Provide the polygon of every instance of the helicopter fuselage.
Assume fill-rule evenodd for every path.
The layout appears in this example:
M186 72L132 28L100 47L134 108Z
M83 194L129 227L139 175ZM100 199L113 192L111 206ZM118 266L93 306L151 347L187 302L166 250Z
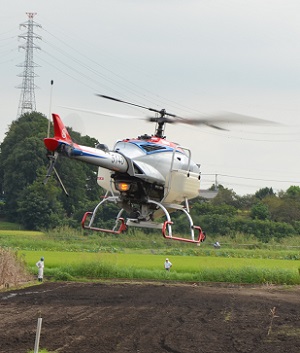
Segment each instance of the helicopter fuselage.
M77 144L73 142L67 130L58 115L53 113L54 137L48 137L43 140L49 153L50 165L46 178L49 177L59 154L72 159L98 166L98 174L97 181L99 185L107 191L105 198L95 208L88 226L86 224L86 219L92 213L86 212L82 221L82 227L100 231L108 231L93 225L98 208L107 200L114 202L121 208L117 218L117 222L122 221L119 231L112 230L108 232L122 232L129 226L143 226L153 228L160 227L165 238L172 238L170 211L181 210L187 217L190 225L191 241L177 236L173 239L200 243L205 237L200 227L194 226L188 210L188 200L198 196L200 187L200 167L191 160L191 154L190 150L181 146L176 143L167 141L164 137L143 135L138 138L119 140L111 151L107 146L99 143L94 148ZM166 220L161 225L153 221L165 215ZM127 215L126 225L121 215L124 210ZM197 239L194 238L194 228L199 233ZM180 204L185 201L185 206Z
M178 172L177 175L177 191L170 194L169 201L180 203L186 198L193 198L199 196L200 180L200 173L199 166L191 160L191 154L189 150L165 139L152 136L144 135L136 139L127 139L117 142L114 147L114 153L118 153L125 158L128 167L126 171L116 171L108 170L104 167L99 167L97 180L99 185L106 190L110 190L113 194L118 193L122 202L122 207L128 208L135 204L141 205L147 203L149 199L161 202L169 192L172 175L176 171L184 171L183 179L178 179ZM188 177L188 184L185 182Z
M67 130L58 115L53 114L55 136L52 138L44 138L45 145L49 151L64 155L64 156L97 166L99 167L97 181L99 185L108 191L119 194L122 201L126 205L138 204L139 205L147 203L148 199L159 201L163 200L169 187L172 171L184 171L187 177L193 176L199 180L186 190L183 184L182 187L176 194L176 199L171 201L181 202L185 199L197 197L199 193L200 183L200 173L199 166L191 160L191 153L189 149L182 147L178 144L156 136L143 135L137 138L127 139L117 141L113 150L109 150L105 144L98 144L95 148L86 146L79 145L73 142ZM180 198L177 193L181 193ZM180 189L180 184L177 188Z

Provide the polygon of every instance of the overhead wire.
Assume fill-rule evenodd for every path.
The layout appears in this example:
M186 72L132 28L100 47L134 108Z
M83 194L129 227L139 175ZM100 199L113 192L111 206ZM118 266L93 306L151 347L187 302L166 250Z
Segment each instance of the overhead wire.
M77 49L72 47L66 41L50 32L49 30L42 28L47 34L73 51L78 54L76 57L58 47L48 40L44 40L44 42L66 57L67 57L82 68L101 78L101 82L98 82L99 86L95 88L103 87L111 91L120 93L118 98L125 97L129 100L132 94L135 98L135 101L142 102L141 104L145 104L146 101L156 106L160 103L167 101L170 103L174 103L182 109L183 108L190 112L192 111L196 112L202 116L206 116L208 115L191 108L161 97L144 87L141 87L128 79L103 65L89 56L86 55ZM225 137L229 139L235 139L247 141L264 142L280 142L284 143L291 142L298 142L298 138L293 140L289 139L285 140L281 139L269 139L265 138L263 139L244 136L235 136L234 133L259 134L265 134L260 132L240 131L233 131L232 128L230 132L212 131L208 129L202 129L202 133L218 136ZM80 76L84 79L91 81L97 85L95 78L91 78L80 70ZM87 64L88 61L115 78L112 78ZM69 69L70 69L70 60L67 65L64 64L63 60L59 61ZM278 135L278 133L267 132L266 135ZM150 98L146 94L140 93L143 91L156 98ZM107 81L111 85L103 85L103 80ZM85 62L78 59L78 55L84 58ZM72 68L72 71L79 72L79 70ZM55 59L58 60L55 56L51 56ZM50 55L52 54L48 53L46 54ZM115 86L119 88L117 90ZM298 134L294 132L293 134Z
M76 64L93 74L92 78L80 69L74 68L75 67L70 65L70 61L67 63L46 51L43 50L47 55L58 61L68 69L78 73L82 78L91 81L97 85L93 89L97 92L99 89L99 87L109 88L112 91L122 94L113 87L117 86L123 89L130 91L136 95L139 95L141 99L142 97L138 92L122 83L121 83L116 80L105 75L78 59L62 50L48 41L44 41L50 46L66 57L72 60ZM111 86L103 85L103 80L111 84ZM101 77L101 81L96 81L95 76ZM82 82L80 79L78 82Z
M260 178L247 176L234 175L218 173L203 173L200 175L205 176L212 176L223 177L227 178L245 180L258 181L262 181L270 183L274 182L279 183L283 183L295 185L300 185L300 180L279 179ZM224 180L220 183L218 179L218 184L222 184L223 186ZM239 184L234 183L229 183L229 184L234 185L241 185ZM247 185L243 184L242 186L249 186L247 183ZM215 178L214 181L215 183Z
M171 103L186 109L187 111L191 112L193 111L199 113L197 114L205 115L205 114L184 105L182 105L177 102L162 97L157 94L152 92L148 89L137 84L129 80L122 75L106 67L93 59L89 56L84 55L84 54L71 46L60 38L55 35L49 31L43 28L43 30L58 41L62 43L63 45L68 47L78 54L115 77L121 81L121 82L113 80L93 69L92 70L98 75L104 79L113 82L117 85L121 87L131 93L134 94L135 98L142 99L142 101L138 100L138 102L143 102L139 104L145 104L146 101L153 105L158 106L158 103L161 103L160 107L165 105L165 101L171 102ZM69 54L67 54L71 59L78 62L84 67L88 68L89 67L73 57ZM152 98L144 94L141 94L141 90L153 96ZM129 99L131 96L126 95L122 92L121 96ZM53 47L57 48L57 47L50 43ZM58 49L63 53L65 52Z
M81 60L79 58L72 55L46 39L42 41L68 59L67 63L63 60L43 49L46 54L64 66L68 70L72 71L79 75L82 79L87 80L95 84L95 87L89 85L69 74L66 75L70 77L92 89L98 90L101 87L120 94L120 96L131 97L125 94L124 93L124 89L128 93L133 94L138 100L142 99L144 105L146 100L147 101L154 105L158 105L157 96L155 94L156 102L144 95L140 93L142 88L139 86L96 61L85 55L70 45L47 30L42 29L48 34L87 60L114 76L116 78L112 78L107 75L102 73ZM262 139L250 137L233 135L233 132L228 133L220 132L214 132L203 128L202 133L234 139L249 141L264 142L291 142L291 139L286 140ZM70 65L70 60L81 68L77 69ZM82 70L82 68L93 74L92 78ZM101 81L96 81L95 76L101 78ZM109 83L109 85L104 85L103 80ZM154 95L153 93L146 89L147 93ZM66 71L59 69L60 72L66 73ZM206 114L197 112L203 116ZM268 135L272 135L272 133L267 133ZM252 132L252 134L256 134L256 132ZM248 135L251 132L247 131ZM188 108L189 107L181 106L182 107ZM263 134L260 131L259 134ZM117 85L118 89L115 88ZM139 91L136 90L137 87ZM292 140L296 142L297 140Z

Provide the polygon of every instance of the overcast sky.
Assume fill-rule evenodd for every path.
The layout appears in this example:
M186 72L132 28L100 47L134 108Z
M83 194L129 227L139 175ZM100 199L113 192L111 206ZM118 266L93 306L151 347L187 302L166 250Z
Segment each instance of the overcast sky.
M27 32L19 25L28 21L27 12L35 12L34 21L41 27L35 27L33 31L43 39L34 43L42 49L34 51L34 60L37 65L35 83L38 87L35 91L37 111L49 116L50 111L60 114L65 123L82 133L96 138L111 148L116 140L154 132L154 126L140 119L126 120L76 112L63 108L67 106L143 117L149 115L147 111L98 98L95 93L104 94L157 109L165 108L170 112L185 117L195 117L222 111L228 111L274 121L283 125L265 127L238 125L230 126L230 131L219 131L204 127L192 127L181 125L170 125L165 129L167 138L191 149L194 161L201 164L202 176L202 188L206 189L214 183L217 174L217 182L241 194L252 194L262 187L273 187L274 191L286 190L290 185L300 185L299 147L300 143L300 0L109 0L66 1L24 0L9 0L0 16L0 51L1 97L0 114L1 118L0 139L2 143L11 121L16 120L21 90L15 87L22 84L22 74L25 52L17 47L25 43L17 37ZM51 79L55 83L51 89Z

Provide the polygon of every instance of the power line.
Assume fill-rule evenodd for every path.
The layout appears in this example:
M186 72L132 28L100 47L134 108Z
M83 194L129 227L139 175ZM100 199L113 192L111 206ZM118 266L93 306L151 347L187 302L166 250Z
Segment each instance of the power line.
M240 176L224 174L216 173L207 173L209 174L204 173L200 175L205 175L209 176L213 175L216 177L220 176L224 177L240 179L248 180L261 181L270 182L287 183L296 184L300 184L300 179L299 181L291 180L287 180L269 179L260 178L250 177Z

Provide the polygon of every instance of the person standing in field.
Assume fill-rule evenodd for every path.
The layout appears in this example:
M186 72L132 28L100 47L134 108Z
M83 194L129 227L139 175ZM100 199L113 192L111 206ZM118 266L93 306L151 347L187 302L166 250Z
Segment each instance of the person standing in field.
M166 258L164 265L164 267L166 271L170 271L171 266L172 268L172 263L170 262L168 258Z
M44 264L44 257L40 257L42 258L36 263L36 265L38 268L38 281L41 282L43 281Z
M220 249L220 244L217 240L214 244L214 248L216 249Z

